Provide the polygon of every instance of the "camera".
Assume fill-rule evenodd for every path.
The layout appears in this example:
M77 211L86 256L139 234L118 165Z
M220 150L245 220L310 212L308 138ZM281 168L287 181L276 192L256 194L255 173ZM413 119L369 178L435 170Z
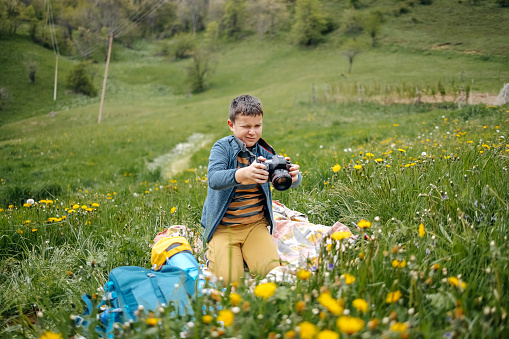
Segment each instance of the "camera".
M263 162L259 160L256 160L260 163L266 166L266 169L269 173L269 180L272 184L274 188L279 191L284 191L290 188L292 183L292 179L289 173L289 169L292 165L290 161L287 161L284 157L279 155L275 155L272 159L267 160Z

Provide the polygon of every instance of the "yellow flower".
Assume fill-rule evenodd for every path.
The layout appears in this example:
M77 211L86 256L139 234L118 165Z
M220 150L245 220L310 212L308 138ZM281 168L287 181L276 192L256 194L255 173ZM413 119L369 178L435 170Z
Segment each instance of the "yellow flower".
M297 272L297 277L302 280L306 280L311 276L311 272L307 270L301 270Z
M332 167L333 172L337 172L341 170L341 166L338 164L336 164L336 165Z
M367 228L371 227L372 223L368 221L365 220L361 220L357 225L361 228Z
M74 204L72 207L72 209L76 210L80 208L80 205L78 204Z
M161 318L157 318L151 317L146 319L146 324L152 326L156 326L161 320Z
M230 310L222 310L218 312L217 321L219 322L223 322L224 326L227 327L232 325L234 320L234 315L232 311Z
M209 324L212 320L213 319L211 315L204 315L202 318L202 322L205 324Z
M356 279L355 276L354 276L350 274L346 273L344 274L345 282L345 283L349 285L355 282Z
M358 311L365 312L368 310L368 303L363 299L357 298L359 299L355 299L352 304L353 304L353 308L354 306Z
M56 333L48 331L41 335L40 339L63 339L62 335L60 333Z
M241 296L239 294L235 293L231 293L230 296L230 301L233 306L237 306L242 300Z
M170 211L171 214L172 212L172 214L176 212L176 207L172 207Z
M320 295L317 299L317 300L322 306L326 307L329 311L335 315L339 315L343 313L343 309L344 310L339 301L338 301L333 298L332 297L329 292L325 292Z
M331 237L332 237L333 240L335 240L339 241L343 239L349 238L351 236L351 232L345 231L337 231L339 232L334 232Z
M338 318L337 322L337 326L340 330L341 332L349 334L353 334L358 332L362 329L364 325L364 321L362 319L354 317L348 316L342 316Z
M306 303L303 301L298 301L295 306L297 312L301 312L305 309Z
M339 334L331 330L324 330L320 332L319 332L317 336L317 339L339 339Z
M374 154L373 153L369 153L369 152L365 154L367 158L368 157L374 157Z
M392 266L395 268L402 268L406 266L406 260L400 261L396 259L392 261Z
M32 228L32 232L35 232L39 229L34 228L33 230Z
M23 234L23 231L22 230L18 230L17 233L19 234Z
M89 206L83 205L82 204L81 209L82 209L86 210L88 207Z
M263 299L267 299L272 296L275 292L278 286L274 283L270 282L268 283L260 284L256 286L254 292L257 297L262 297Z
M398 127L400 125L398 124L393 124L394 127Z
M419 237L423 237L425 234L424 225L421 223L419 226Z
M11 205L13 204L9 205L8 204L8 208L11 209L15 206Z
M300 328L300 338L305 339L312 339L314 336L316 332L316 326L313 324L307 321L304 321L298 325Z
M25 203L24 202L23 207L30 207L33 205L29 203Z
M398 149L397 150L403 153L407 152L406 151L406 150L400 148Z
M397 322L393 324L390 329L391 331L398 332L402 333L406 331L408 327L406 323L401 323Z
M291 339L295 338L296 335L294 331L293 330L289 330L291 331L286 332L284 336L285 339Z
M99 205L98 203L93 203L91 206L96 208L100 206Z
M374 161L378 162L382 162L384 160L381 158L376 158L378 159L374 159Z
M401 297L402 295L400 290L398 290L394 292L390 292L387 297L386 302L389 303L394 303L398 301Z
M354 167L354 169L361 169L362 167L362 165L356 165L352 167Z
M462 281L460 286L460 280L458 278L454 277L449 277L448 280L448 282L452 285L456 287L460 287L461 285L461 289L465 289L466 287L466 283Z

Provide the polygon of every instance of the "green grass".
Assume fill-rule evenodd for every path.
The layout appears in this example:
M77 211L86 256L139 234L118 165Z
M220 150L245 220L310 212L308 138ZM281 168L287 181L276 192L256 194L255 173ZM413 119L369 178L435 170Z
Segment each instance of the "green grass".
M99 100L64 94L61 84L57 104L53 103L53 52L31 45L22 37L0 41L1 64L9 65L1 84L16 93L0 120L0 320L0 337L38 337L47 330L73 335L82 331L69 324L69 316L82 313L81 293L95 294L112 268L122 265L150 266L149 245L157 232L175 224L186 225L196 232L191 242L201 237L201 211L206 193L206 169L211 143L194 151L187 169L171 178L161 177L161 171L148 171L147 164L199 132L214 140L230 133L226 125L229 102L237 95L247 93L258 96L264 104L264 139L300 165L305 179L299 188L286 192L274 192L274 197L291 208L307 214L311 222L330 226L338 220L349 226L363 219L374 222L366 232L375 240L357 243L341 255L334 245L329 253L323 245L317 273L293 285L279 284L274 297L263 301L242 285L236 290L244 300L232 326L226 328L224 337L269 338L271 331L283 338L306 320L317 326L317 331L328 328L339 332L335 316L316 300L326 289L337 299L341 298L350 314L365 321L362 333L375 337L400 337L391 330L391 320L407 324L410 337L506 337L508 304L507 230L509 195L508 164L509 106L472 105L460 109L453 103L383 105L367 100L357 102L359 84L368 88L391 86L430 88L441 82L449 93L469 84L474 91L495 95L509 76L506 58L484 48L489 56L464 54L459 51L427 50L438 38L422 39L433 31L422 27L407 31L408 45L386 40L382 47L358 55L351 74L346 74L347 62L330 36L329 42L309 50L290 45L287 40L261 41L253 37L238 43L223 42L215 55L217 66L208 91L190 96L184 80L187 60L175 62L154 55L158 46L140 41L134 50L118 50L110 69L103 122L97 125ZM209 337L217 321L205 325L200 317L171 317L169 308L161 314L162 326L151 327L142 321L117 330L123 337L173 337L184 331L197 338ZM24 49L40 61L36 87L30 87L21 61ZM202 314L201 305L224 309L233 308L226 291L218 303L207 294L194 302L195 314ZM453 2L441 2L433 6L416 6L409 15L431 17ZM346 91L350 100L336 102L325 99L326 89L335 86ZM369 312L358 312L351 303L356 297L368 300ZM386 303L387 293L398 290L403 296L395 305ZM467 286L464 291L450 284L448 278L460 276ZM100 87L104 65L95 65L95 83ZM390 20L384 29L396 31L404 18ZM340 276L348 272L357 280L350 286ZM64 75L74 61L60 59ZM398 269L391 264L395 260L406 260L406 266ZM296 312L296 303L306 300L304 310ZM374 330L366 326L373 318L379 322ZM31 197L38 202L32 206L22 206ZM499 36L492 43L504 50ZM80 207L99 204L90 212ZM331 170L336 163L343 168L336 173ZM495 11L488 4L476 9ZM482 38L476 37L471 44L481 44ZM421 222L426 234L418 236ZM58 113L48 118L49 109Z

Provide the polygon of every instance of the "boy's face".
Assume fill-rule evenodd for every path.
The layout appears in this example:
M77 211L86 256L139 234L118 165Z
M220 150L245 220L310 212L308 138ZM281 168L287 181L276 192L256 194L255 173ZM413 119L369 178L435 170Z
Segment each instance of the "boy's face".
M228 125L235 136L245 143L247 147L251 147L255 145L261 137L262 133L262 121L263 119L262 115L253 116L239 115L236 118L234 123L230 120L228 120Z

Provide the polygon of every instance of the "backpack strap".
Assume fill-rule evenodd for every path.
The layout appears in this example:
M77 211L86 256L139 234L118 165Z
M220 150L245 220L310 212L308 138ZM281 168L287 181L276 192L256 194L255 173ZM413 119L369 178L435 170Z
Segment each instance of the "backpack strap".
M160 289L159 285L157 281L157 278L155 274L150 272L151 273L147 273L147 276L151 279L149 279L151 283L155 294L160 304L166 303L165 299Z

